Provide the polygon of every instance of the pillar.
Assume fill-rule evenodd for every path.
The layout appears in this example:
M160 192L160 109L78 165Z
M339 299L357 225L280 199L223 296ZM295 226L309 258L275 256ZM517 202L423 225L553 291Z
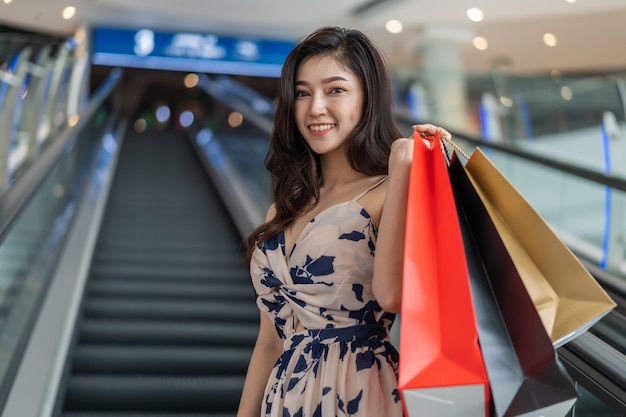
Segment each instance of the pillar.
M472 29L463 25L447 26L439 25L424 25L418 33L416 52L418 63L418 82L424 87L429 116L433 122L454 130L466 131L468 123L468 104L466 80L462 57L463 49L470 45L473 35Z

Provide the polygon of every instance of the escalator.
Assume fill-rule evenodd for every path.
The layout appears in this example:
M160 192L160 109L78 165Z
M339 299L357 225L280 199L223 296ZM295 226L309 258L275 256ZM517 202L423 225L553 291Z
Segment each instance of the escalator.
M73 340L66 363L65 374L58 392L55 415L60 417L141 416L229 416L235 414L258 327L258 313L248 272L242 264L240 238L229 216L187 138L178 131L142 134L129 131L123 143L92 260Z
M169 417L234 416L258 324L258 314L247 270L241 264L240 235L233 221L240 218L232 204L245 208L247 204L222 202L221 186L237 191L239 182L224 168L226 158L238 165L248 183L263 182L264 176L251 172L255 165L261 167L267 135L259 134L259 139L251 140L252 134L233 129L233 135L193 136L191 141L178 131L138 134L128 130L122 146L113 183L99 231L84 291L81 285L63 287L65 292L76 291L83 296L76 326L68 325L74 333L68 354L62 353L64 371L57 391L54 372L46 374L38 368L41 355L25 353L21 365L34 362L37 373L18 372L22 396L10 395L8 404L32 402L38 413L12 413L13 407L6 407L3 416L20 417L51 415L41 412L47 401L35 399L35 384L56 396L53 415L57 417ZM613 393L597 381L583 382L600 367L585 368L586 362L576 368L581 372L575 377L582 396L575 409L576 417L604 417L622 415L624 384L622 376ZM214 154L215 169L224 177L221 182L209 178L191 143L201 146L204 152ZM53 182L41 189L55 197L60 186ZM257 209L264 205L248 190L241 193L254 201ZM39 345L37 332L33 332L27 349ZM604 351L591 351L599 362L606 362ZM61 331L49 336L56 350ZM44 322L48 313L44 304L37 320ZM229 156L214 152L218 144ZM259 164L252 160L251 154L260 155ZM266 190L267 184L259 184L258 190ZM88 129L84 129L88 137L95 134ZM57 300L48 296L51 306Z

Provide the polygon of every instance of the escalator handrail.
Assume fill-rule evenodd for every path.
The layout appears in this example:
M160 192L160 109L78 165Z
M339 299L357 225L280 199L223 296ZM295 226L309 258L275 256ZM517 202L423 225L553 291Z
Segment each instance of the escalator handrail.
M558 355L574 378L578 382L588 391L601 401L622 415L626 412L626 402L624 395L626 388L626 364L623 359L623 355L612 347L593 334L586 332L558 349Z
M454 137L461 139L475 146L487 147L522 158L547 167L563 172L622 191L626 191L626 180L622 177L609 175L562 161L525 151L516 146L509 144L497 143L486 140L482 138L472 137L461 132L448 129L452 133ZM249 118L267 133L271 135L271 127L272 125L271 114L261 116L252 110L252 106L247 103L243 104L241 99L238 103L228 102L224 103L236 109ZM210 84L219 84L203 75L200 85L206 92L215 96L215 90L219 90L219 88L209 89ZM410 126L419 123L412 120L406 115L400 112L396 112L396 122ZM623 103L625 93L620 94L620 101ZM234 80L229 81L234 84Z
M239 112L256 126L268 134L271 134L273 121L269 116L257 113L254 109L253 104L243 99L237 94L233 94L229 91L229 87L223 83L218 82L213 80L205 74L201 74L199 79L198 86L203 91L234 110Z
M581 257L580 261L591 274L597 280L602 284L602 287L616 294L626 295L626 282L623 278L613 274L601 268L597 265L592 263Z
M63 155L67 149L71 148L79 134L87 125L106 98L110 95L121 79L122 73L120 69L116 68L111 71L108 77L95 92L87 106L79 115L79 121L75 125L66 127L50 144L44 151L20 176L0 198L0 244L4 239L23 207L27 204L48 175Z
M551 158L525 151L514 145L492 142L479 138L473 137L458 131L448 129L454 137L468 142L475 146L491 148L538 164L547 167L563 172L622 191L626 191L626 180L622 177L612 175L608 175L589 169ZM418 123L407 118L401 115L397 115L397 120L404 124L413 125Z

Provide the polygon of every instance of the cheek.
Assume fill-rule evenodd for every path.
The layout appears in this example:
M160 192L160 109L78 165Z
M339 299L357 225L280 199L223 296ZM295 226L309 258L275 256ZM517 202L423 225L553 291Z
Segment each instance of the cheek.
M301 135L305 136L306 125L305 123L306 117L306 113L305 109L302 108L305 106L300 106L296 105L295 107L294 105L294 110L293 115L295 123L296 126Z
M304 121L306 114L306 109L304 105L304 103L298 102L294 105L294 119L295 117L296 124L300 126Z
M349 118L352 123L356 124L362 120L363 116L363 110L361 105L355 104L355 105L347 109L346 110L346 114L349 115Z
M347 106L344 110L344 114L349 115L350 120L354 123L358 123L361 119L363 115L363 106L362 102L356 101Z

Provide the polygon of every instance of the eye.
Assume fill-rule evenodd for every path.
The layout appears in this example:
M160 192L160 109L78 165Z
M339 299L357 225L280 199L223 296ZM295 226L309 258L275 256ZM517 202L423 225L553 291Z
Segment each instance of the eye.
M298 99L298 97L305 97L309 95L306 91L299 90L301 91L295 91L295 95Z
M341 87L335 87L330 90L331 95L332 94L339 94L346 91L347 90Z

